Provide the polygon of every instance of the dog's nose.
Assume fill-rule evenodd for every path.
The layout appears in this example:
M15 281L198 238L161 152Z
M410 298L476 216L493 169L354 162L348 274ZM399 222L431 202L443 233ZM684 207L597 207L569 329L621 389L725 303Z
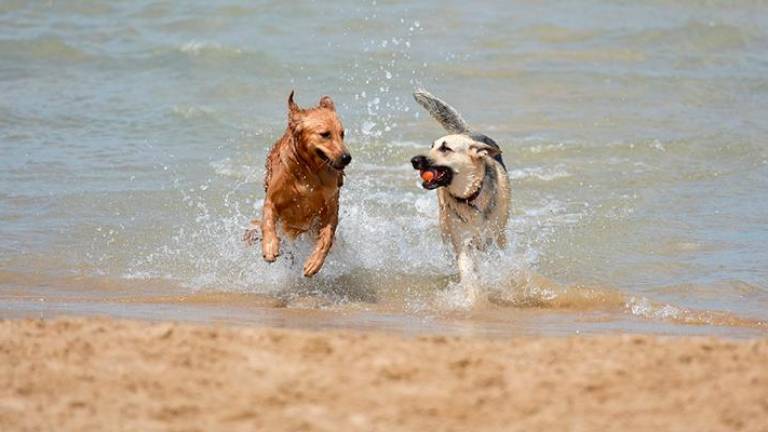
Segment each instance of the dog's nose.
M412 165L414 169L421 169L427 166L427 159L424 155L420 155L413 157L411 160Z
M351 162L352 158L350 154L349 153L345 153L341 156L340 161L343 166L346 166Z

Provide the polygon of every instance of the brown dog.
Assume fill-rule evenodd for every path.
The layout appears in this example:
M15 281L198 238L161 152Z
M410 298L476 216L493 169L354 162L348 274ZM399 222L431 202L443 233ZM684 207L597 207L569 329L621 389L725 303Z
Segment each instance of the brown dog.
M332 245L338 221L338 208L340 188L343 184L344 168L351 162L351 156L344 144L344 129L336 113L334 103L328 95L321 98L318 107L303 110L292 100L295 93L291 92L288 101L288 126L283 135L270 150L266 163L265 188L266 193L261 221L253 220L243 237L247 245L253 244L258 238L258 229L262 234L262 250L264 261L273 262L279 255L279 239L277 233L277 224L281 221L284 232L292 239L309 230L316 236L316 243L313 251L306 261L304 267L304 276L311 277L319 271Z

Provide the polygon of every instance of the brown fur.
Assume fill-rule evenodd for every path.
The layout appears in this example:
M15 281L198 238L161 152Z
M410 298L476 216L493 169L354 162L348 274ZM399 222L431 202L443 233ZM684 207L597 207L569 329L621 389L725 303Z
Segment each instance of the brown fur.
M273 262L280 254L280 240L278 236L278 224L282 224L283 232L292 239L309 230L316 236L315 248L304 264L304 276L311 277L319 271L333 243L338 221L338 208L340 188L343 184L343 169L351 159L343 141L344 129L336 113L334 104L330 97L324 96L317 107L303 110L294 103L293 91L289 97L288 126L283 135L273 146L267 158L264 184L266 193L261 221L253 220L244 237L247 246L253 244L258 238L258 230L262 235L262 256L268 262Z

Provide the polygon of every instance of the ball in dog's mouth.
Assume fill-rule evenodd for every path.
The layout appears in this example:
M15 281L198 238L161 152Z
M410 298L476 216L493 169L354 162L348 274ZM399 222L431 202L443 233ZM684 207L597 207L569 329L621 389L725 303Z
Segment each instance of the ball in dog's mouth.
M441 186L445 186L449 184L451 179L451 172L449 168L437 166L438 167L431 167L420 170L420 176L422 180L422 187L431 190Z

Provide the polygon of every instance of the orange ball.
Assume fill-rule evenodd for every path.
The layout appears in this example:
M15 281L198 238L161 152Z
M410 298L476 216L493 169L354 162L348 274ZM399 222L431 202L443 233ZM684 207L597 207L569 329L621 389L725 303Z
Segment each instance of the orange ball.
M426 171L422 171L420 175L421 177L425 182L429 182L433 180L434 176L434 172L430 170L424 170Z

